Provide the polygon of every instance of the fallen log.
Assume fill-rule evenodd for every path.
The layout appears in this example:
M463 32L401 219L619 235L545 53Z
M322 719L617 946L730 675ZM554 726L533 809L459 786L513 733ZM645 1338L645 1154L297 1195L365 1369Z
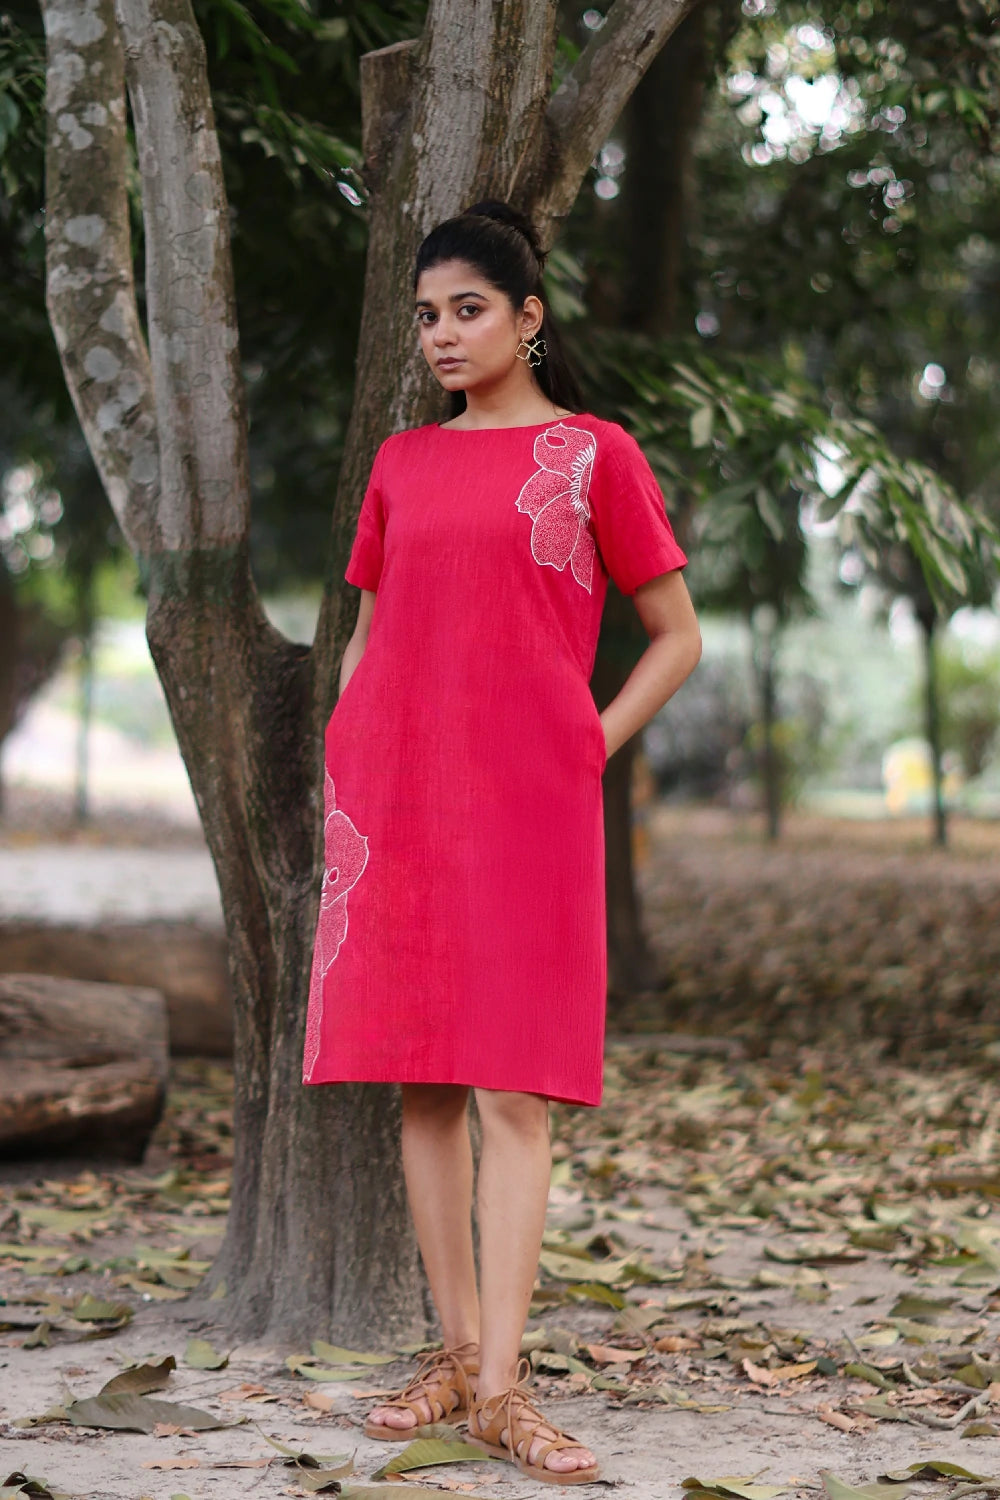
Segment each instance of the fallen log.
M166 1007L162 993L152 989L17 973L0 975L0 1156L21 1155L51 1148L105 1153L133 1161L141 1161L151 1134L162 1115L166 1094L169 1060Z
M220 927L178 921L116 922L82 925L7 920L0 924L0 972L29 973L155 988L166 997L171 1055L231 1056L233 1048L233 1012L224 933Z

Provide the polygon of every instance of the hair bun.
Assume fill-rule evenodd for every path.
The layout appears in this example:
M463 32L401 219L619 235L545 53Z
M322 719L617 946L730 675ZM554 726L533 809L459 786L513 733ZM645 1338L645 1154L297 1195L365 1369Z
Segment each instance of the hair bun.
M531 220L522 212L504 200L489 199L480 201L463 210L465 214L485 217L514 228L524 236L538 261L540 269L544 267L548 252L543 250L537 230Z

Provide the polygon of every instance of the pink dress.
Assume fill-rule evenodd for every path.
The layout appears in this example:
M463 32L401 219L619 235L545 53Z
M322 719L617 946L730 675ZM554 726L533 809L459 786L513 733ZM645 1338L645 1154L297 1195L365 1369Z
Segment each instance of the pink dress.
M662 494L639 444L617 423L577 414L531 426L461 431L433 423L391 434L376 453L345 579L377 594L365 651L329 719L325 737L325 864L305 1031L302 1082L437 1082L528 1092L587 1106L601 1103L607 972L602 775L607 757L602 727L589 685L609 576L624 593L686 562L667 519Z

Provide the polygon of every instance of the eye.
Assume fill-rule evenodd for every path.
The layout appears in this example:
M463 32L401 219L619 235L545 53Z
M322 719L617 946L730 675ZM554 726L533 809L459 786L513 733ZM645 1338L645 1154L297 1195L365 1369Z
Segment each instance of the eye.
M463 312L470 309L474 314L479 312L480 310L477 304L464 304L459 310Z
M421 323L425 322L427 318L433 315L429 309L422 309L417 312L416 317L417 322Z

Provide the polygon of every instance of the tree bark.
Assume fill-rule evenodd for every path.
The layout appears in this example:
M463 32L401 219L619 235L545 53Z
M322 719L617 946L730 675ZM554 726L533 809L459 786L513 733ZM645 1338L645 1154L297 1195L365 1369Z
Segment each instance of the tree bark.
M549 100L557 22L555 0L470 7L461 0L432 0L421 38L369 54L362 61L362 126L370 236L353 407L334 512L331 554L313 648L290 643L267 622L249 569L246 441L225 197L202 46L188 0L115 0L42 0L49 52L49 306L70 388L100 472L149 589L147 633L217 870L229 943L235 1019L236 1097L233 1196L226 1237L204 1290L227 1289L209 1308L242 1336L384 1344L428 1332L418 1255L408 1220L398 1149L398 1091L386 1086L301 1087L301 1061L309 969L323 859L321 804L323 732L333 706L338 663L357 609L342 578L373 453L385 433L428 419L440 397L413 336L411 269L418 242L435 223L485 193L511 197L536 217L546 235L569 209L590 160L644 69L695 0L619 0L555 97ZM127 69L143 195L149 354L136 313L126 212L123 62Z

